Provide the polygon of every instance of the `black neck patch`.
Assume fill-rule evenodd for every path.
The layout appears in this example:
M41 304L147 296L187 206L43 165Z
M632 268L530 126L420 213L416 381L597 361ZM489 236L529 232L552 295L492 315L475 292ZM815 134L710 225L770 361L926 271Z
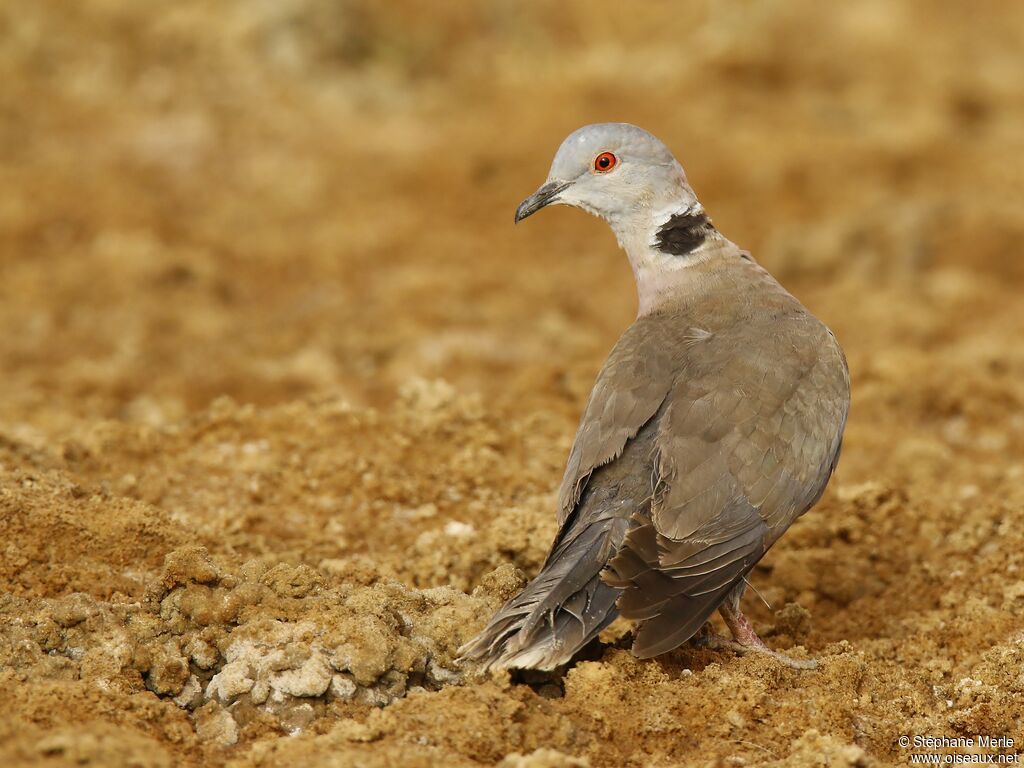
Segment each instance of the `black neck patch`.
M704 212L700 211L678 213L674 215L663 225L657 230L655 243L656 247L664 253L680 256L687 255L701 245L714 230L710 220Z

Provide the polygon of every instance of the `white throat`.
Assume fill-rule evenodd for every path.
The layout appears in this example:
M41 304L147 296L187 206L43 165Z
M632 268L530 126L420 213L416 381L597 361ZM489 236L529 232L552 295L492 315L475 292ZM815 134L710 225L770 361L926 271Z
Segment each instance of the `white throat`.
M705 262L719 252L724 239L712 229L704 239L682 254L667 252L658 246L659 234L671 221L689 217L695 218L705 215L702 205L695 199L654 210L643 209L630 216L609 221L620 245L626 253L633 271L637 287L639 303L638 316L644 316L664 306L669 298L676 300L689 289L695 290L693 267Z

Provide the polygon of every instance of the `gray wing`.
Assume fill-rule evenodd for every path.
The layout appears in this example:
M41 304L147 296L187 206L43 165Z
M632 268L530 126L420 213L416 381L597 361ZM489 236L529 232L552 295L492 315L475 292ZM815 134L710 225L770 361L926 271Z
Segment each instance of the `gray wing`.
M691 637L785 529L820 497L837 458L849 400L849 384L845 360L829 330L802 309L771 319L770 326L739 325L693 346L660 420L657 447L655 494L650 509L635 516L631 530L605 574L607 584L625 589L617 604L622 615L641 622L633 647L637 656L650 657L672 649Z
M669 338L673 329L664 323L641 317L624 333L601 369L580 423L560 488L558 503L558 525L563 530L594 470L617 458L623 451L626 445L657 412L670 392L675 375L674 361L671 352L678 339Z
M563 664L613 619L620 591L604 583L602 571L622 543L635 511L650 504L653 461L660 410L674 381L668 352L673 349L672 325L642 318L627 330L609 356L598 377L580 425L562 485L559 509L559 530L541 573L498 611L478 637L459 650L462 656L488 666L550 669Z

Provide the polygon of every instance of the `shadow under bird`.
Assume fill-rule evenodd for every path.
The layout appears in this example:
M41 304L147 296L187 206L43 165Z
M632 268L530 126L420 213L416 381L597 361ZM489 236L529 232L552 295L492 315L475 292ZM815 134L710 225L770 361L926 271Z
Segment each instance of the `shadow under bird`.
M790 525L818 501L838 460L849 404L849 375L844 355L832 333L748 254L718 232L696 198L679 163L661 141L635 125L610 123L585 126L568 136L557 151L547 181L517 208L516 223L551 203L571 205L601 217L611 226L633 269L639 296L639 318L624 332L601 369L578 428L558 497L558 533L541 572L499 610L480 635L461 649L462 658L495 667L549 670L564 664L619 614L637 623L632 653L644 659L672 650L693 637L717 608L733 638L717 638L716 645L769 653L794 666L812 665L769 651L739 607L749 572Z

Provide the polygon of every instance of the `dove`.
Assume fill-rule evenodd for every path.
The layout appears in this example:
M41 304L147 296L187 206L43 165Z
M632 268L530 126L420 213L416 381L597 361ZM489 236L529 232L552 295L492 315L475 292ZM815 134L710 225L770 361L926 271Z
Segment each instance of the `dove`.
M652 134L628 123L586 125L569 135L558 149L544 184L515 210L516 224L549 205L570 205L595 215L609 224L632 267L638 295L638 318L621 336L600 370L581 419L557 497L557 535L540 573L498 611L478 636L460 649L461 659L487 667L550 670L563 665L619 615L635 623L632 653L646 659L671 651L694 637L718 610L732 638L702 633L709 646L767 653L794 667L813 667L813 660L792 659L770 649L759 637L740 605L751 570L790 526L819 500L838 460L851 397L847 360L833 334L746 252L722 235L702 207L674 155Z

